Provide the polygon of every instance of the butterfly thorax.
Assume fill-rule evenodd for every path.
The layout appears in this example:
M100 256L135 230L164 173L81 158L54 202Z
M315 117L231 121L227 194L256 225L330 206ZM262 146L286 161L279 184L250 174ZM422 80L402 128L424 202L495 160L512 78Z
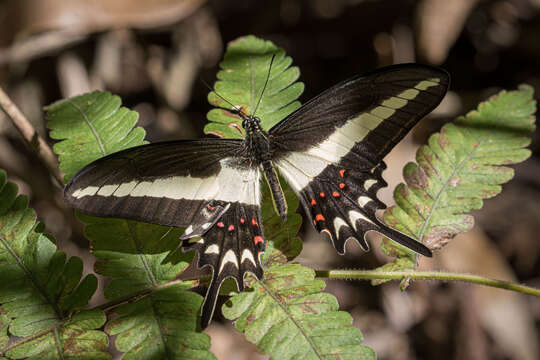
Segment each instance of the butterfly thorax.
M245 142L246 154L251 164L260 167L264 174L272 195L273 202L275 210L285 222L286 219L287 206L284 194L282 189L275 169L272 163L272 158L270 150L270 146L268 133L260 126L260 119L254 116L245 116L242 125L246 132Z

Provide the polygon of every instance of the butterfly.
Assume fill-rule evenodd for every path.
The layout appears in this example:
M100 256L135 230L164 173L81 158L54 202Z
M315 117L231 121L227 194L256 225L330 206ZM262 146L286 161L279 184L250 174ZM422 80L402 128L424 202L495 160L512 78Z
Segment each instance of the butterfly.
M378 190L387 185L381 176L385 166L383 158L408 132L416 123L440 103L449 85L449 75L445 70L418 64L402 64L386 67L342 82L321 93L269 129L264 129L254 110L251 116L233 106L226 111L241 118L245 135L243 139L210 138L152 143L127 149L99 159L86 166L71 179L64 191L65 200L77 210L94 216L126 218L162 225L186 228L182 236L183 246L185 251L196 250L198 254L197 267L212 267L212 275L201 313L201 329L211 322L221 284L229 277L235 278L239 292L244 290L244 276L248 271L261 280L263 275L260 256L266 250L261 214L261 182L264 177L270 189L276 212L285 220L287 212L285 197L279 182L277 172L285 179L297 195L310 221L318 231L326 233L339 254L344 254L347 240L355 239L365 251L369 248L364 235L369 231L375 231L422 255L431 256L431 251L421 243L381 222L374 213L386 206L376 196Z

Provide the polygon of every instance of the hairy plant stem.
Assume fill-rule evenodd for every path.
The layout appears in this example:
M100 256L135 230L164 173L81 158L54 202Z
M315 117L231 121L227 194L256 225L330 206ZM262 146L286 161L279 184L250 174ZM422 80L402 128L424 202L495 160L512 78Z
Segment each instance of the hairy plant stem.
M316 276L320 278L339 279L351 279L366 280L377 279L400 280L405 278L421 280L460 281L494 287L508 290L538 297L540 297L540 289L524 285L502 280L493 279L474 274L431 271L388 271L366 270L316 270Z

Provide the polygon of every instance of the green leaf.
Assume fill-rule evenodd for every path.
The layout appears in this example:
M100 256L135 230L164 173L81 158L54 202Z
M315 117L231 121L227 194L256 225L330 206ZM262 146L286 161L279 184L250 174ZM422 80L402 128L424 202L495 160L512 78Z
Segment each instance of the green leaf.
M113 308L118 317L108 322L105 328L110 335L116 335L115 348L125 353L122 359L215 359L209 351L210 341L208 336L197 332L198 314L202 301L201 295L185 291L194 283L174 280L187 267L194 254L184 254L177 251L181 229L119 219L92 217L78 213L79 218L86 223L85 234L91 243L94 255L99 259L95 265L96 272L112 278L105 290L105 298L122 304ZM70 178L85 165L101 157L126 148L144 144L144 129L134 127L138 114L120 106L120 99L108 93L94 92L51 105L48 109L49 126L52 130L51 137L64 140L55 145L54 149L60 156L61 169L66 173L66 179ZM170 263L163 263L171 249L176 251L166 259Z
M75 355L82 359L107 359L111 356L105 352L107 345L107 337L103 332L95 330L104 324L104 315L102 311L82 312L71 317L73 313L85 307L97 288L97 279L93 274L82 278L82 261L76 257L67 258L64 252L57 251L54 241L42 233L43 226L37 225L35 212L27 207L28 201L25 196L17 196L17 186L7 181L6 173L0 169L0 270L0 281L2 288L0 295L0 346L5 347L8 334L23 338L16 343L7 354L11 357L36 359L59 358ZM84 327L78 322L82 318L93 319L94 325L90 326L86 320Z
M14 359L42 360L67 359L96 360L107 360L112 359L111 355L106 352L108 344L108 339L105 333L96 329L102 327L105 322L105 314L100 310L88 310L79 313L59 328L55 328L43 335L26 342L8 351L6 355ZM59 349L62 349L61 354Z
M8 344L9 340L9 336L8 329L10 324L10 320L9 317L2 313L0 313L0 349L5 347Z
M267 250L262 256L263 262L271 253L275 247L289 260L296 258L300 253L302 249L302 241L297 235L302 224L302 216L297 213L299 201L294 192L284 180L279 178L283 190L288 207L287 212L287 221L283 222L274 209L274 207L268 186L263 186L261 210L264 229L267 242Z
M259 350L274 359L376 359L375 353L369 348L360 344L363 340L361 332L352 325L352 318L348 313L338 310L338 303L333 295L322 292L325 286L323 280L314 280L314 271L298 264L285 264L286 258L281 255L281 261L266 267L263 281L256 281L253 277L251 289L231 298L222 308L225 317L235 321L236 329L245 333L246 339L257 345ZM279 258L274 253L273 259Z
M246 338L257 345L259 350L270 355L274 359L375 359L375 353L369 348L361 345L362 333L351 325L352 319L348 313L338 311L338 303L334 296L324 292L324 281L314 280L314 270L296 264L285 263L299 255L302 248L301 240L296 236L301 225L301 216L296 213L299 203L291 189L281 181L288 205L287 222L283 222L275 213L268 188L263 185L262 215L267 245L266 253L261 258L265 271L263 280L259 282L253 277L246 278L247 290L232 297L221 309L225 317L235 321L235 327L245 334ZM216 92L233 104L241 107L245 114L251 114L257 103L267 75L272 54L276 54L272 67L269 83L256 113L264 129L270 128L300 106L296 100L303 90L303 83L294 83L299 74L297 67L290 67L292 60L270 42L248 36L239 39L229 44L215 87ZM213 122L204 127L206 132L226 137L242 137L241 118L220 109L213 109L208 114L208 119ZM211 92L208 99L212 105L225 108L231 106Z
M54 145L53 149L59 156L60 168L65 174L65 182L84 166L97 159L120 150L142 144L145 134L144 129L140 127L134 128L138 118L138 113L121 106L120 98L107 92L94 91L83 95L57 102L48 106L47 111L48 126L51 138L58 140L63 140Z
M122 359L215 359L214 355L208 352L210 345L210 337L206 334L196 332L199 322L198 314L202 303L202 297L194 293L185 291L190 285L180 283L156 291L138 301L121 306L114 311L120 316L109 322L106 327L106 331L111 335L117 335L115 343L117 349L125 353Z
M415 163L408 163L404 169L405 184L398 185L393 193L397 205L386 210L384 214L385 222L396 229L420 239L429 247L433 249L441 248L457 234L471 229L474 223L473 216L467 213L481 208L483 203L482 199L493 197L501 191L501 184L509 181L514 175L513 169L502 165L516 164L528 158L531 152L525 148L531 142L527 134L535 129L535 118L536 104L533 98L533 89L529 86L524 85L515 91L503 91L479 105L478 110L473 111L442 128L440 132L431 136L427 144L418 150ZM402 257L398 261L384 266L385 269L399 270L413 268L415 264L414 257L409 251L395 253L397 245L384 244L384 249L388 254ZM409 262L402 259L408 256Z
M168 251L167 243L177 242L181 233L180 229L116 219L105 219L86 216L80 216L86 222L85 235L92 243L94 255L99 259L95 265L96 272L112 278L105 290L105 297L110 300L124 300L129 297L131 302L115 307L114 312L119 316L107 323L106 332L117 337L115 341L116 348L125 353L122 359L215 359L209 351L210 343L208 335L197 332L199 321L198 316L202 302L201 295L186 291L194 286L192 282L173 280L186 269L193 257L193 253L184 254L177 264L163 263Z
M207 96L210 104L219 108L208 111L207 118L211 122L204 127L205 133L228 138L241 138L245 134L241 125L242 119L223 109L231 109L231 105L241 108L245 114L254 115L260 118L262 127L267 130L301 106L297 100L305 86L300 82L296 82L300 73L298 67L291 67L292 59L285 55L284 50L277 47L271 42L260 39L253 36L246 36L229 43L223 60L220 64L221 71L216 74L219 80L214 84L214 89L221 97L212 92ZM270 69L270 63L273 55L275 55L272 65L269 80L265 91L261 99L261 94ZM260 98L260 104L255 114L253 113ZM226 99L230 104L222 99Z

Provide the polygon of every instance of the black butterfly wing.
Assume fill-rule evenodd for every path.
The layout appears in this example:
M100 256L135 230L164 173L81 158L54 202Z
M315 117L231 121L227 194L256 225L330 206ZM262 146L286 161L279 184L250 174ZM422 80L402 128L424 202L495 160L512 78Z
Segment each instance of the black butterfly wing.
M438 105L446 93L449 83L449 76L445 71L432 67L414 64L403 64L380 69L367 75L355 77L329 89L307 103L269 131L274 163L299 196L304 207L318 230L329 234L338 253L344 253L346 240L356 238L364 249L369 249L363 237L368 230L375 230L421 254L431 256L431 252L420 243L380 222L375 215L376 210L386 206L376 198L377 190L387 185L380 175L386 166L381 160L407 133L418 121Z
M109 155L90 164L73 177L65 189L65 198L75 209L94 216L117 217L137 220L168 226L187 227L182 237L184 239L200 236L200 241L187 244L184 248L198 250L198 267L212 266L213 275L203 307L201 327L206 327L211 320L220 286L226 278L233 277L242 291L245 272L251 272L260 279L263 273L258 256L265 248L260 212L260 169L248 166L243 162L244 150L241 140L206 139L204 140L163 142L140 146Z

